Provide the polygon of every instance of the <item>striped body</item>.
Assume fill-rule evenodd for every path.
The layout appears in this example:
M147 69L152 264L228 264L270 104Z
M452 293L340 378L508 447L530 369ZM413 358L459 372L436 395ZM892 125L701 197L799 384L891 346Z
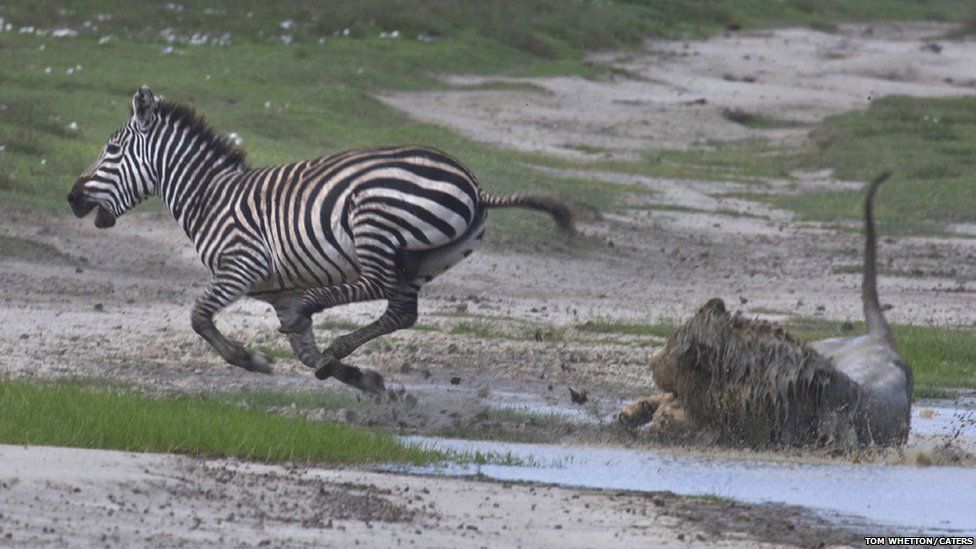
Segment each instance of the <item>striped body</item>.
M186 229L206 266L216 272L222 253L232 241L236 248L246 248L266 266L267 275L247 292L254 295L327 286L357 280L362 269L395 268L399 274L408 272L403 258L413 255L432 259L483 222L485 213L480 200L481 191L473 175L456 160L437 150L421 147L402 147L356 150L293 164L230 173L214 181L212 193L233 205L230 209L216 209ZM417 272L428 281L439 272ZM476 242L469 242L470 246L454 252L466 255ZM389 266L390 257L398 262Z
M417 299L421 286L471 253L483 235L487 208L518 206L549 212L564 229L572 231L572 212L558 200L534 195L490 196L483 192L472 173L454 158L434 149L417 146L354 150L292 164L250 169L242 152L213 131L190 108L160 101L145 85L133 97L133 118L112 135L98 159L79 178L67 199L78 218L97 208L96 227L107 228L132 207L151 195L160 196L193 243L213 277L207 291L197 301L191 314L192 327L230 363L254 371L269 372L266 358L223 336L212 321L215 314L244 295L272 303L297 357L321 378L331 376L366 391L382 390L382 377L338 362L368 340L412 325L417 319ZM379 299L389 302L385 313L373 323L339 337L324 351L317 350L311 328L311 314L346 303Z

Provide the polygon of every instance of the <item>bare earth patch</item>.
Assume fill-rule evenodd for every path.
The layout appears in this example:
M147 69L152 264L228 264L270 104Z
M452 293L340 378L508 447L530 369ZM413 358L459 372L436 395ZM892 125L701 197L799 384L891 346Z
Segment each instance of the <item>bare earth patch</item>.
M593 54L593 63L611 63L622 70L604 82L576 77L546 78L448 77L445 81L468 89L383 95L382 100L421 119L449 127L476 140L513 149L584 158L601 148L616 156L632 156L657 148L683 148L713 140L729 140L760 136L782 139L800 138L806 133L803 127L752 129L731 120L723 112L737 110L781 121L784 126L816 122L829 115L864 107L874 98L886 95L940 96L969 95L976 89L976 41L943 41L938 38L952 27L943 24L919 23L842 24L835 34L800 28L734 33L702 41L647 41L644 52ZM521 84L510 89L473 89L469 87L499 81Z
M725 194L743 189L727 183L586 172L588 178L643 186L654 193L587 226L578 254L545 254L484 248L423 290L419 329L402 331L365 346L349 362L380 371L389 385L417 398L370 411L338 411L329 418L435 434L441 429L483 425L493 409L506 406L542 411L570 406L568 388L587 389L589 398L578 414L596 422L607 419L625 400L652 390L647 357L663 340L656 337L583 332L578 327L590 320L642 324L684 320L710 297L722 297L746 313L779 320L792 315L851 321L860 318L859 275L843 268L859 262L861 236L793 222L791 214ZM747 528L716 521L692 526L688 515L711 516L683 500L667 499L665 507L689 505L690 513L669 513L643 496L362 472L269 468L232 463L201 463L188 458L0 448L0 534L55 546L75 535L86 545L157 543L232 546L267 539L301 545L341 544L447 546L512 546L524 542L579 540L581 545L641 546L699 541L753 545L743 531L783 544L774 534L786 515L769 507L749 506ZM868 104L869 98L894 93L931 96L973 93L976 80L976 41L944 42L940 54L924 47L944 26L845 25L837 35L797 29L727 35L702 42L649 42L646 51L593 58L626 69L631 74L607 81L560 78L517 79L533 85L507 89L444 91L386 95L383 100L416 116L496 145L571 157L584 157L590 147L624 159L656 147L680 148L710 140L761 136L787 140L802 138L803 128L754 129L729 121L722 110L732 108L801 123ZM246 389L351 393L332 382L320 383L294 359L279 359L270 378L227 366L190 330L189 308L206 283L206 274L169 214L147 211L125 215L111 232L66 216L45 216L4 204L0 209L0 237L16 237L17 250L0 258L0 375L44 379L79 376L121 380L162 390L224 392ZM883 271L920 274L880 277L880 292L891 323L976 326L976 262L957 260L976 256L976 239L884 238L879 249ZM246 300L217 317L223 330L251 346L288 347L268 306ZM380 304L343 307L315 321L366 323L381 313ZM798 179L803 188L855 188L859 185L814 172ZM779 180L749 185L752 192L798 192ZM796 537L798 543L825 541L825 528ZM59 464L87 459L66 478ZM343 330L318 329L321 345ZM479 83L470 77L449 77L450 83ZM955 277L925 275L947 271L955 266Z
M386 546L448 547L521 546L548 547L684 547L690 542L706 542L715 547L769 547L798 543L806 545L854 543L858 536L799 509L739 504L663 494L647 494L552 487L297 466L281 467L225 461L203 461L177 456L63 448L0 446L0 545L40 547L97 547L264 546L281 547Z

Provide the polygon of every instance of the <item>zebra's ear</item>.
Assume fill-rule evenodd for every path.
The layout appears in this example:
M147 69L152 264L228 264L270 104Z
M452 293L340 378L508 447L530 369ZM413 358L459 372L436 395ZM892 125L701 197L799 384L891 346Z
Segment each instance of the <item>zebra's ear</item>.
M148 129L158 111L160 98L154 96L148 85L143 85L134 95L132 101L133 117L138 127L142 130Z

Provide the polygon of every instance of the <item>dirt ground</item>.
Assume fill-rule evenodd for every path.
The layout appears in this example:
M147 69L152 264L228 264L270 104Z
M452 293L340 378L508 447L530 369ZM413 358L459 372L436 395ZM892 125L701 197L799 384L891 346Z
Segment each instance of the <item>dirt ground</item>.
M501 401L528 402L538 411L568 403L568 387L587 389L590 400L579 412L593 419L606 419L627 399L653 390L646 361L654 345L625 336L583 334L575 327L589 320L648 322L684 319L711 297L719 296L745 313L776 319L791 314L849 321L860 319L859 274L838 274L837 268L859 262L860 237L793 222L788 212L718 195L736 190L729 183L678 181L604 172L592 178L638 183L655 191L655 203L704 209L702 213L654 210L611 215L587 225L579 253L534 253L485 248L425 288L420 307L421 328L399 332L363 347L349 362L381 372L390 386L417 396L416 404L392 404L370 414L339 418L429 434L473 424ZM757 506L738 507L746 525L698 520L722 504L662 496L663 506L645 496L342 470L290 470L235 463L207 463L176 457L2 447L0 545L21 540L54 545L76 532L85 545L128 545L147 539L164 546L211 544L226 547L287 538L294 545L337 544L447 546L564 544L642 546L650 539L669 545L702 539L719 544L857 542L839 529L811 522L807 533L784 539L778 525L799 511ZM562 155L576 155L575 145L602 147L623 158L641 149L776 132L783 139L800 139L802 130L749 130L723 119L721 109L736 107L804 122L865 105L870 97L893 93L936 95L972 93L976 85L976 42L945 42L939 55L923 47L944 28L929 25L845 26L837 35L797 29L732 35L699 42L650 42L646 50L612 58L636 76L601 82L572 78L527 79L546 93L529 90L447 91L389 95L384 100L424 120L444 124L486 142ZM10 251L0 261L0 375L37 378L100 377L178 391L234 391L242 388L345 391L334 382L320 383L294 359L277 360L273 377L227 367L190 329L188 310L208 279L189 244L167 212L144 210L125 215L113 230L99 231L87 220L45 215L6 203L0 213L0 234ZM894 323L976 326L976 260L976 240L965 238L884 238L879 255L889 269L919 276L880 278L880 293ZM287 347L268 306L247 300L222 313L217 324L234 337L255 346ZM349 306L320 316L330 322L368 322L382 311L379 304ZM821 173L805 175L801 187L858 187ZM455 332L473 322L504 334L537 333L538 337L491 337ZM67 462L90 478L65 478L58 464ZM791 192L781 182L768 181L767 192ZM321 328L320 343L342 332L336 328ZM105 519L93 525L80 519L90 511ZM932 275L953 266L957 278ZM552 329L566 330L563 338L548 338ZM473 83L473 78L456 76L452 82ZM704 96L705 105L687 103Z
M538 485L390 474L356 470L285 467L222 461L201 461L178 456L57 448L0 447L0 546L45 547L198 547L204 545L214 547L469 547L678 547L701 541L719 547L772 547L787 542L808 545L854 543L860 539L849 530L817 518L800 509L682 498L669 494L648 494L571 489Z

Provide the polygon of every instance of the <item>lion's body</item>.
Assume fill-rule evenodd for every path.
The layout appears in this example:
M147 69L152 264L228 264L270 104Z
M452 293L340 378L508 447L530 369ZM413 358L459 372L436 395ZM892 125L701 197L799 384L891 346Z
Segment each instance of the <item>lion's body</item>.
M868 445L897 445L907 440L910 421L910 403L913 381L911 368L899 354L877 298L874 230L871 206L873 195L886 175L872 182L865 203L866 244L863 301L868 328L866 335L804 343L771 323L730 315L720 299L712 299L671 337L650 364L656 385L678 402L688 418L676 423L673 404L667 407L659 395L629 405L618 417L629 425L651 422L661 429L703 428L717 434L724 443L756 445L818 446L843 449ZM667 421L659 424L658 412L666 411Z
M870 384L865 384L844 372L835 361L818 351L817 342L810 344L798 340L778 326L729 314L720 299L713 299L667 340L666 346L653 360L651 366L655 382L661 389L672 393L693 423L717 433L721 441L729 444L807 446L846 448L871 444L887 444L902 440L901 421L891 421L892 410L905 409L900 401L880 397ZM878 406L879 402L893 405Z

